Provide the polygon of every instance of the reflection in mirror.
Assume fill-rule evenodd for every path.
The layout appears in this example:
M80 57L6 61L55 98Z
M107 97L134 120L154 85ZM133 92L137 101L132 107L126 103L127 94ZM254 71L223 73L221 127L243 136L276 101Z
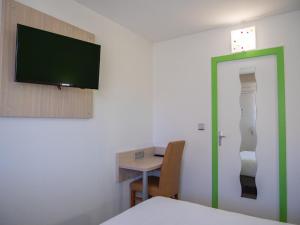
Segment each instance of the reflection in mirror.
M257 88L256 84L255 73L247 73L245 74L240 74L241 90L240 100L241 114L240 126L241 138L240 152L241 162L241 166L240 181L242 189L241 197L256 199L257 197L257 190L256 186L255 179L257 168L257 164L255 152L257 143L256 124L256 92Z

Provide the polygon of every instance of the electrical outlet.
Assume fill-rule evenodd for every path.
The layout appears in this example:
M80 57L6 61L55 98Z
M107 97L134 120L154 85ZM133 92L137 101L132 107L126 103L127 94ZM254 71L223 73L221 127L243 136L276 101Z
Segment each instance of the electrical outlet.
M139 151L135 152L135 159L140 159L144 158L144 151Z

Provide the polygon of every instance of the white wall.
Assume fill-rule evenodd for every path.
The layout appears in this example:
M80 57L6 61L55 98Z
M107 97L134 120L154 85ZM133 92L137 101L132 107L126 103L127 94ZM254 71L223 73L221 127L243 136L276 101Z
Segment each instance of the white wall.
M211 195L211 110L210 98L211 94L210 82L211 70L211 57L230 53L230 30L255 24L257 35L257 45L258 49L280 46L285 46L286 97L287 137L288 218L289 222L300 223L300 197L299 193L300 187L300 177L299 168L300 154L298 141L300 132L300 121L299 117L300 103L299 99L300 89L299 61L300 57L300 11L272 17L255 22L232 27L213 30L158 43L154 45L154 130L154 142L158 145L164 145L170 140L178 138L188 140L184 155L182 176L181 195L183 199L198 202L205 205L210 205ZM206 131L197 131L198 122L204 122L207 126Z
M148 146L152 145L152 44L117 24L70 0L21 0L19 1L95 34L98 43L102 45L100 81L100 90L94 92L94 118L89 120L4 118L0 118L0 225L94 225L119 212L121 208L128 205L129 200L128 183L120 185L115 181L115 152L131 148Z
M97 43L102 44L100 90L94 93L95 115L93 119L85 120L4 118L0 118L0 225L94 225L117 213L128 205L128 182L119 186L115 181L115 152L125 149L152 145L152 121L154 125L153 140L157 145L164 145L171 139L187 139L187 145L184 156L182 180L182 198L209 205L211 193L210 100L210 57L230 53L230 30L245 26L218 29L155 44L153 52L154 66L154 105L152 110L152 44L109 20L70 0L18 0L24 3L72 24L96 34ZM298 114L300 103L298 99L300 79L298 68L300 55L300 45L299 41L300 31L300 11L258 21L248 25L256 25L258 40L258 48L267 48L281 45L285 45L286 76L288 191L289 222L300 223L300 198L298 194L300 187L300 178L298 166L300 155L297 139L300 132ZM206 123L208 130L200 132L196 130L198 121Z

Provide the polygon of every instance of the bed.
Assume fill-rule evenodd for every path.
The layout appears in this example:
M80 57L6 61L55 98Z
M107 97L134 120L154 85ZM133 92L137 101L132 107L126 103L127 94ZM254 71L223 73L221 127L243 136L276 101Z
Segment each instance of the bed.
M102 225L203 225L237 225L241 224L246 225L278 225L283 223L275 221L248 216L237 213L230 212L218 209L215 209L197 204L161 197L154 197L144 202L101 224Z

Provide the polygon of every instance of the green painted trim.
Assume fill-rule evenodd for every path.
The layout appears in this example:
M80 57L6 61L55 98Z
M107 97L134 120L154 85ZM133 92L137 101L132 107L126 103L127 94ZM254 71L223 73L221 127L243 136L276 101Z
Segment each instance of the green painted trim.
M279 122L278 120L279 134L279 190L280 194L279 199L280 210L279 208L280 217L280 221L285 222L287 221L287 193L286 160L286 122L285 117L286 119L285 106L285 87L284 64L284 53L283 48L278 50L277 57L277 62L278 96L278 114Z
M217 62L213 57L212 60L212 79L211 86L212 94L211 92L212 98L212 106L211 104L212 110L212 160L212 207L217 208L218 208L218 89L217 68Z
M227 55L215 57L212 58L211 63L211 98L212 134L212 207L218 208L218 84L217 73L218 75L217 67L218 63L229 61L239 60L272 55L275 55L277 60L277 71L278 105L278 121L279 161L279 219L282 223L287 221L287 188L286 165L286 126L285 103L285 90L284 67L284 47L278 47L266 49L250 51Z

